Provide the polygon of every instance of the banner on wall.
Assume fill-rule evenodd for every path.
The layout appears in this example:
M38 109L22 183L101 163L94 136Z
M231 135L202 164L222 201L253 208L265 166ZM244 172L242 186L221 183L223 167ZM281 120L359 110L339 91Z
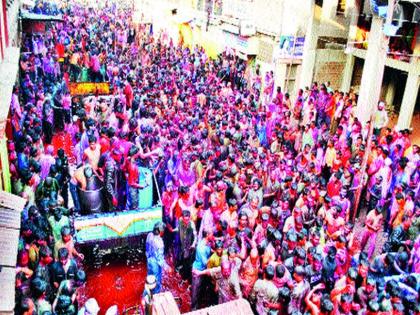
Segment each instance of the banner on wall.
M280 58L303 58L303 54L304 44L305 38L303 37L285 36L281 36L280 39L279 45L278 56Z
M178 25L180 42L181 42L182 46L187 47L191 49L197 45L203 47L207 54L209 58L215 59L221 51L220 44L210 33L201 31L201 28L195 26L193 27L188 23L183 23Z
M110 89L110 85L109 82L93 83L95 82L73 82L69 83L69 89L71 96L79 96L96 94L101 95L107 95L111 93Z
M231 49L241 53L245 55L256 55L258 52L258 39L255 37L247 37L235 34L229 32L223 31L224 42L226 46L223 48Z

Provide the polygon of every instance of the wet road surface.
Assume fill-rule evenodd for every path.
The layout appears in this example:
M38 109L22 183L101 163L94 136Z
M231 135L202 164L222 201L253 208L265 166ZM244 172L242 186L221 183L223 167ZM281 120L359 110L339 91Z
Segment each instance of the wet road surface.
M131 249L122 255L114 254L107 254L93 262L87 262L83 265L87 276L87 284L82 288L79 300L81 306L87 299L92 297L96 299L101 309L99 315L103 315L110 306L117 305L121 315L127 310L131 309L129 314L135 314L135 308L139 307L146 277L147 272L146 259L144 254L141 249ZM190 294L189 285L186 281L181 281L181 277L177 273L173 272L171 273L164 273L163 280L162 291L171 291L175 298L182 312L188 312L190 308ZM98 256L103 256L103 252Z

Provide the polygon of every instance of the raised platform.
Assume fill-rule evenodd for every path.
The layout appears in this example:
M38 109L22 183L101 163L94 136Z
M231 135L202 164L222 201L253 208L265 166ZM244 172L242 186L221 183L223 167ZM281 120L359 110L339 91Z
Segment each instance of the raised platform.
M21 213L25 205L26 200L22 198L0 190L0 284L1 288L0 295L0 314L14 314L15 300L16 262L18 250L19 233L21 220Z
M254 314L248 301L244 299L239 299L233 301L201 309L183 314L194 315L218 315L222 314L237 315L252 315ZM153 315L181 315L178 306L171 292L164 292L154 295L153 300Z
M144 209L107 213L101 213L77 217L74 219L75 237L76 244L84 244L94 242L98 242L141 235L151 231L156 222L162 221L162 205L156 205L152 207Z

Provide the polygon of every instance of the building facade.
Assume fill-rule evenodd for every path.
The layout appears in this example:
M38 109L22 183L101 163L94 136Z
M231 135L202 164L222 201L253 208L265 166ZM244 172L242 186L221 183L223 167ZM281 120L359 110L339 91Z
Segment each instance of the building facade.
M391 121L399 130L403 129L412 128L413 113L420 110L420 96L419 92L420 80L420 0L400 1L390 1L388 6L382 9L387 12L387 17L378 15L372 7L372 1L358 0L354 8L355 16L351 24L346 51L347 57L345 72L345 79L342 86L343 90L353 89L359 96L357 115L362 122L368 121L375 110L379 100L385 101L388 110L395 121Z
M166 7L168 12L175 8L177 13L175 18L180 22L191 21L188 36L192 46L199 43L214 55L228 49L232 50L239 56L248 61L252 69L258 64L263 73L267 71L274 71L276 84L292 94L298 89L309 85L314 80L322 82L330 81L333 88L340 88L343 80L342 74L346 65L347 56L344 52L352 19L352 0L297 1L291 0L161 0L164 5L160 5L158 0L153 2L153 7ZM156 22L163 20L169 19L155 19Z
M247 61L252 70L258 64L263 72L274 71L276 85L293 95L300 88L308 87L315 81L322 83L329 81L332 88L347 92L351 89L359 95L359 106L357 112L359 119L364 122L368 121L379 99L384 100L392 116L398 116L398 121L392 122L400 129L410 128L414 110L420 111L419 87L420 23L420 0L409 0L391 1L394 5L392 12L392 26L386 23L384 16L380 17L372 11L376 0L314 0L308 1L278 0L161 0L168 12L175 8L177 22L187 24L180 33L176 28L175 37L184 32L191 47L197 44L202 46L213 56L227 49L233 50L236 54ZM159 1L153 1L154 8Z
M5 132L9 111L12 90L17 78L19 59L19 23L18 16L20 4L18 0L1 0L0 3L0 87L0 190L10 191L11 187L10 185L9 166L7 148L7 140Z

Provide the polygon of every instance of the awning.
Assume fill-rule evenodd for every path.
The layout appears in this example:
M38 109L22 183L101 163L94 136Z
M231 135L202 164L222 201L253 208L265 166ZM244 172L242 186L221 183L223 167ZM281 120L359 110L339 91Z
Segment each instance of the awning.
M22 10L20 15L21 19L25 20L38 21L55 21L62 22L63 20L63 18L61 14L59 15L50 15L38 14L34 13L24 10Z
M13 314L15 303L15 278L16 274L15 269L17 259L21 212L26 204L26 200L15 195L1 191L0 192L0 273L0 302L0 313L5 314Z

